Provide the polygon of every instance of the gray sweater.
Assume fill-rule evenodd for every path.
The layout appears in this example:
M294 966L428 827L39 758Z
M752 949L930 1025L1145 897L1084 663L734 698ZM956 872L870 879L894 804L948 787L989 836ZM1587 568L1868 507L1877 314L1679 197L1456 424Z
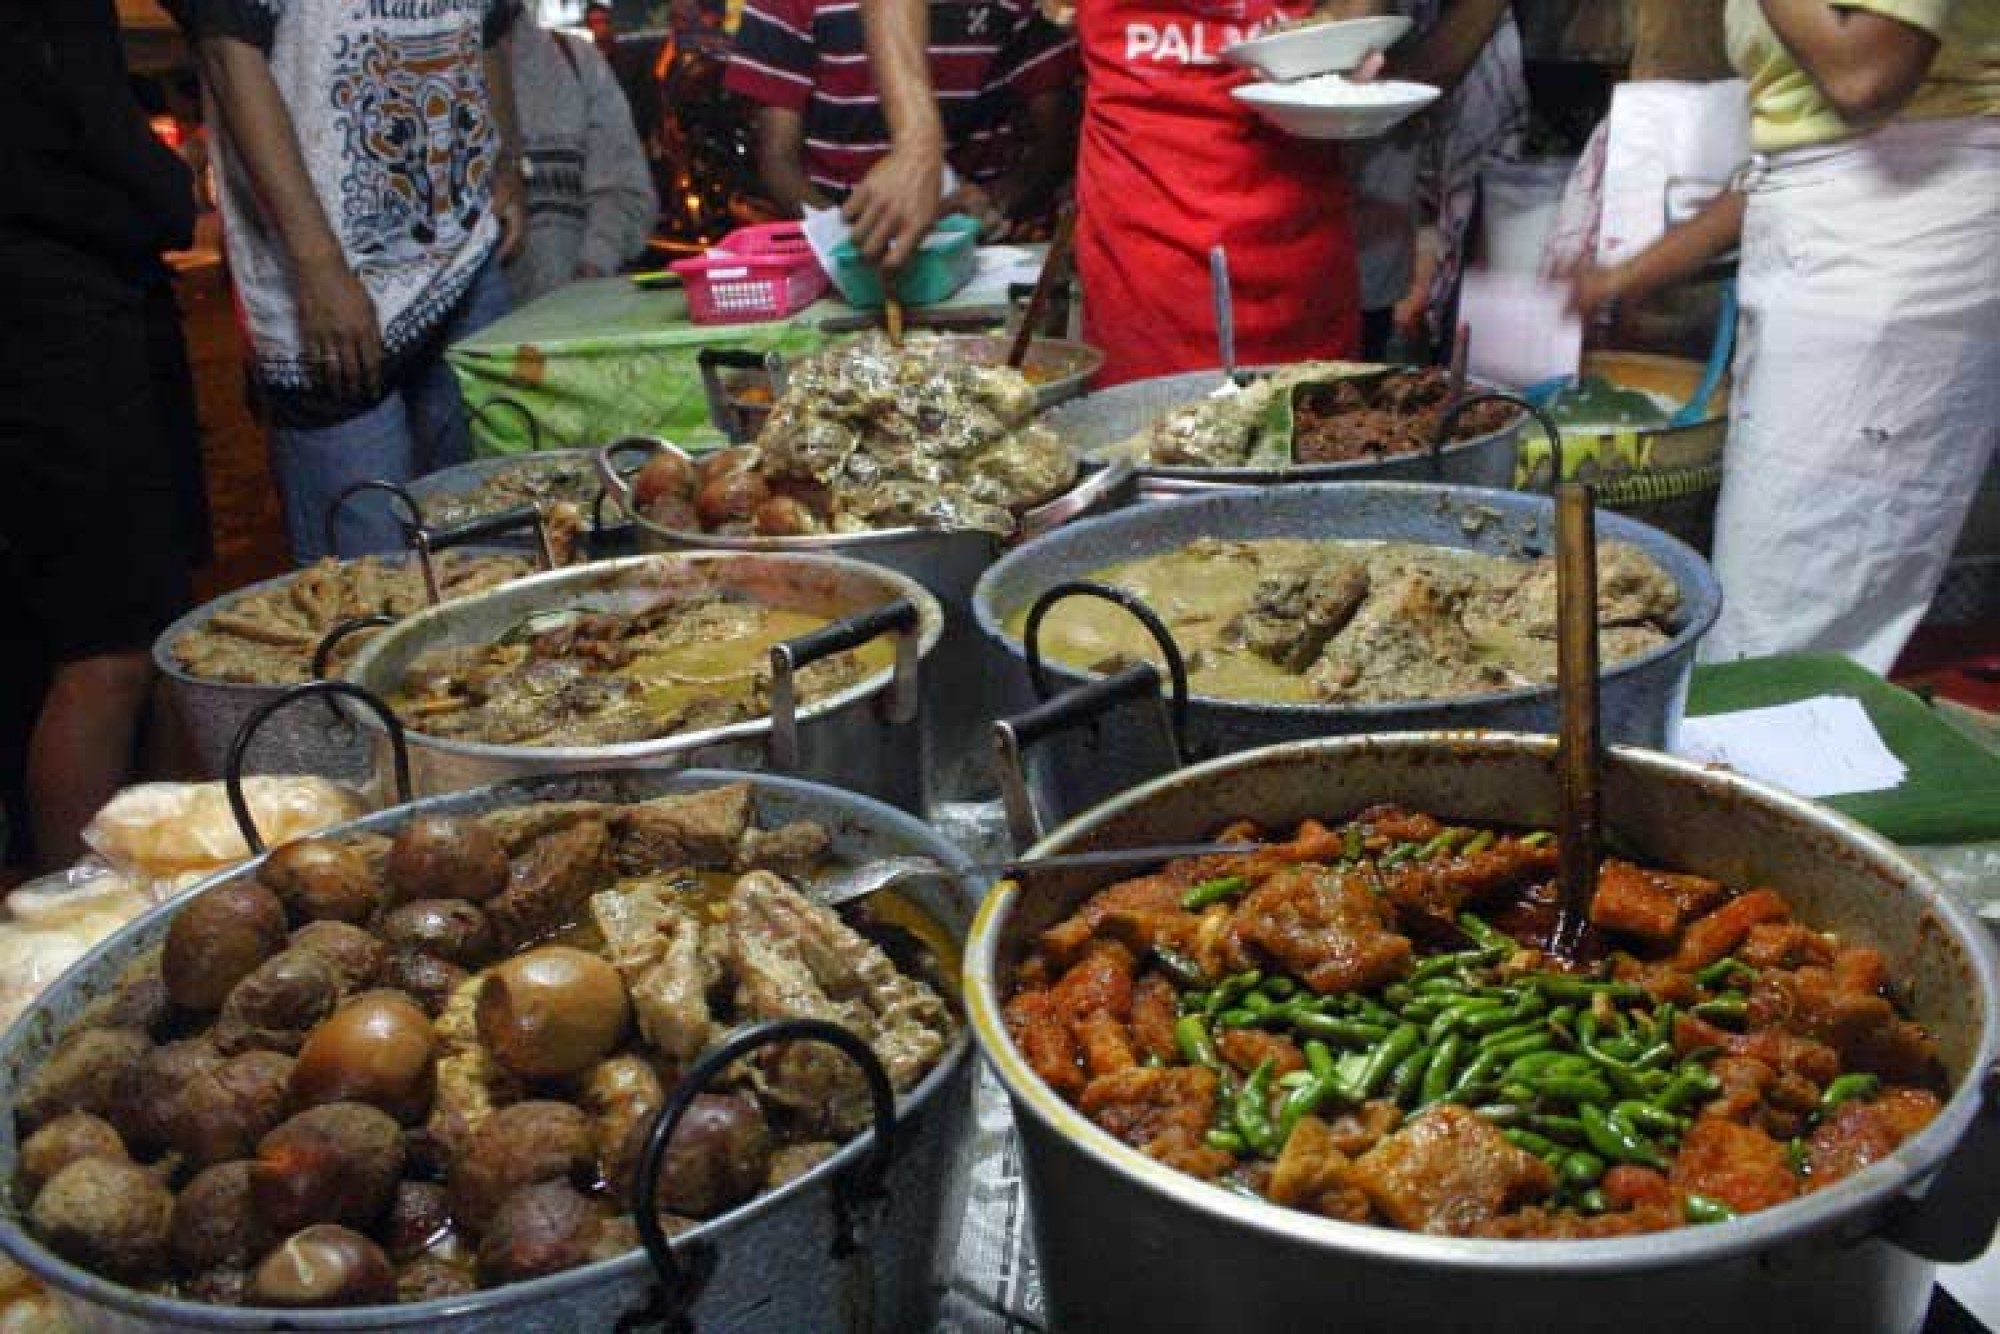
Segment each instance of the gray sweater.
M525 244L505 270L517 306L576 279L583 265L608 275L639 254L657 219L657 200L649 168L623 93L602 55L590 44L522 22L511 33L510 46L526 188L528 230Z

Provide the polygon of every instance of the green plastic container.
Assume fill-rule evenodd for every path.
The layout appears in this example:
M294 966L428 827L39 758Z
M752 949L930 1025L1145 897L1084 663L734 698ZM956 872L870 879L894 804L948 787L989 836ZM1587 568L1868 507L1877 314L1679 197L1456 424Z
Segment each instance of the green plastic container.
M904 268L897 282L898 296L906 306L928 306L949 299L971 282L977 263L976 249L980 227L976 220L958 214L939 220L914 260ZM863 309L880 308L885 301L879 272L864 261L850 240L834 250L835 270L832 278L843 299L852 307Z

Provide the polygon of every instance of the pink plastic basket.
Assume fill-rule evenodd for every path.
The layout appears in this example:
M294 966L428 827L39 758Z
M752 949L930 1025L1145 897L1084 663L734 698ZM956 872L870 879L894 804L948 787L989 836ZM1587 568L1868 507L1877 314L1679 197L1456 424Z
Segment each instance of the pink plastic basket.
M701 257L677 261L669 267L682 276L692 321L699 324L745 323L783 319L806 307L827 291L830 281L819 266L798 222L781 222L747 227L730 233Z

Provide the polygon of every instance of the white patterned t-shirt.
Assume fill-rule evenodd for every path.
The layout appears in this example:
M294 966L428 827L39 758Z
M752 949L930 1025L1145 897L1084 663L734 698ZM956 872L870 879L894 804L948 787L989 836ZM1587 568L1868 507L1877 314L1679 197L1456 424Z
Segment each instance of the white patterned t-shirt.
M513 19L516 0L179 0L171 5L192 37L233 37L264 51L322 208L352 268L373 301L382 335L385 387L395 386L401 370L425 355L498 242L498 225L491 209L491 177L498 155L498 129L488 107L482 55ZM320 390L320 376L301 348L288 256L275 229L263 215L243 163L211 101L209 106L227 248L252 343L254 376L281 416L306 423L339 419L367 405L334 401Z

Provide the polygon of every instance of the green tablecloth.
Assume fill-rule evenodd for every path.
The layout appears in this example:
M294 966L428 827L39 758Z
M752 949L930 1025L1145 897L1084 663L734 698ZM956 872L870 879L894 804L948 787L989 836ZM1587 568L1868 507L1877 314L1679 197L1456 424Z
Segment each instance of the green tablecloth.
M695 353L704 346L803 354L825 342L818 321L846 307L824 301L783 322L721 326L690 324L685 298L678 290L646 291L619 277L568 285L526 306L450 348L446 355L471 414L475 452L487 456L527 452L538 442L526 418L538 425L541 448L598 445L628 434L658 435L695 448L722 443L710 419Z
M697 325L689 322L685 298L678 289L642 290L621 277L576 283L548 294L448 349L447 358L470 411L475 452L483 456L602 444L630 434L660 435L684 446L704 449L724 443L709 414L695 353L704 346L780 352L789 358L812 352L837 335L821 331L823 322L852 325L860 312L836 299L823 299L782 322L736 325ZM911 313L912 323L1005 319L1005 288L995 289L982 277L955 297ZM1042 246L1006 248L1030 256ZM998 259L1002 250L981 253Z

